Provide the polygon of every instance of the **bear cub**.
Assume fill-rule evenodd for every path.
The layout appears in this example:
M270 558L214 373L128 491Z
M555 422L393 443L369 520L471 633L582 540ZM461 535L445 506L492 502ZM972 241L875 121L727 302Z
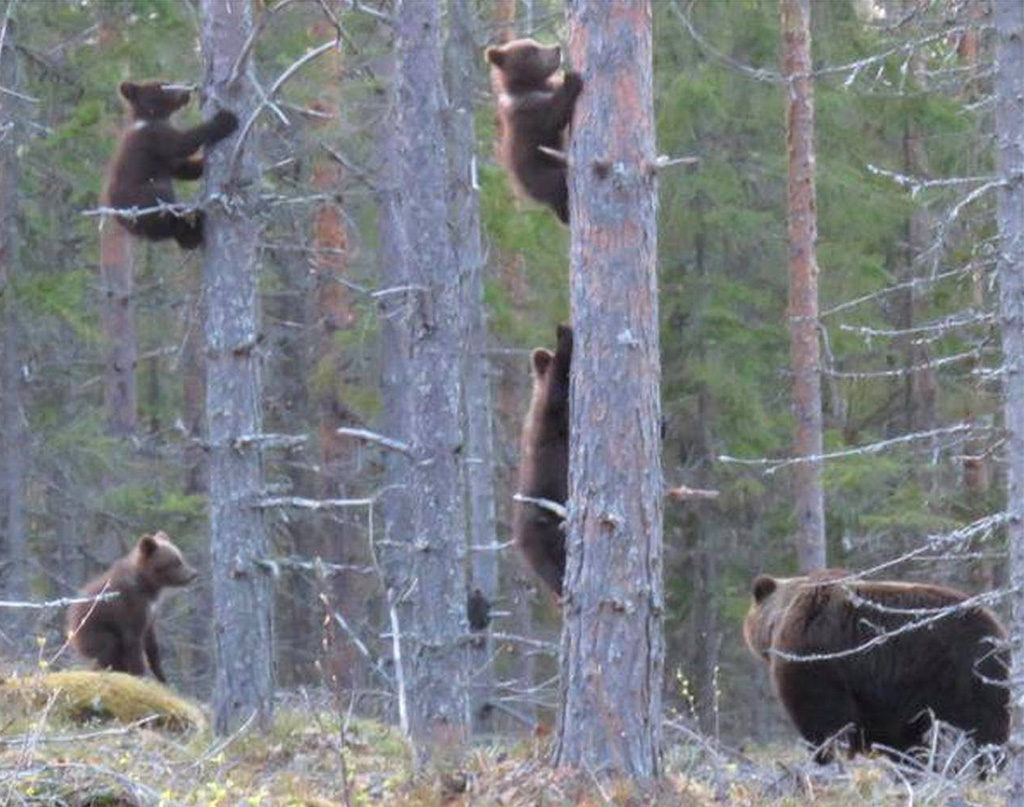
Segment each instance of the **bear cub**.
M211 146L229 135L237 128L238 122L234 114L225 110L218 111L212 119L191 129L180 131L170 123L170 116L189 102L190 90L159 82L137 83L125 82L120 85L120 92L130 108L132 121L122 135L119 147L111 163L103 196L104 206L122 209L135 207L143 209L175 201L172 179L199 179L203 170L203 158L194 154L203 146ZM162 211L135 217L117 216L119 223L134 235L152 240L174 238L183 249L195 249L202 244L203 217L202 210L182 216Z
M569 402L570 368L573 343L573 330L565 325L557 328L557 345L555 353L543 348L536 348L531 355L533 382L532 398L521 433L521 454L518 478L518 492L524 496L565 504L568 492ZM516 502L513 523L513 537L531 567L555 594L561 596L566 562L565 538L561 518L555 513L531 503Z
M120 595L114 599L72 604L68 610L67 626L72 644L81 655L95 661L97 667L143 676L146 668L146 659L153 674L160 682L167 682L161 665L154 627L154 605L162 588L186 586L198 573L185 560L180 550L164 532L160 531L155 534L143 536L131 552L118 560L105 572L87 583L81 590L82 596L95 596L103 592L116 592Z
M556 76L561 64L561 52L558 46L544 46L531 39L517 39L502 45L488 48L485 55L492 68L492 80L497 98L500 135L498 154L520 192L552 208L562 222L568 224L569 218L566 164L564 160L539 150L541 146L563 152L565 147L565 132L571 121L577 99L583 88L582 76L572 70Z
M960 610L855 653L817 661L796 661L779 655L803 656L840 653L862 647L883 633L891 633L934 611L962 603L968 595L944 586L906 582L849 580L847 571L832 569L792 578L757 577L753 585L753 601L743 625L745 641L753 654L767 663L774 690L803 738L818 748L814 759L821 764L833 758L830 740L844 734L849 743L849 756L869 751L876 744L897 761L923 744L932 716L968 732L977 745L1006 743L1009 727L1007 679L1009 658L1005 645L1006 632L993 613L982 606Z

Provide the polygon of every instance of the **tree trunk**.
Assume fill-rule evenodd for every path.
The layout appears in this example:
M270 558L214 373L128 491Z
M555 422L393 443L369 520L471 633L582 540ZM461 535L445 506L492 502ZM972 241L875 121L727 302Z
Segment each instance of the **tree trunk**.
M444 100L442 81L440 4L400 0L395 7L396 63L382 205L382 259L386 274L385 344L384 389L390 433L410 445L410 458L394 481L405 480L406 494L389 498L385 536L394 548L388 565L390 594L401 634L409 728L418 764L448 762L458 757L468 732L466 648L466 528L462 473L460 341L462 333L459 284L448 221L447 158L443 126ZM403 511L408 520L395 522L395 513Z
M112 218L103 217L100 231L100 269L104 303L102 309L103 330L105 345L104 374L104 402L109 433L119 436L126 436L134 433L137 421L137 393L136 374L137 346L133 298L133 272L134 268L132 236Z
M190 261L183 269L185 276L185 302L187 311L184 322L185 333L182 345L182 381L183 387L182 406L185 446L183 452L184 476L183 490L186 495L198 495L207 493L209 488L207 455L204 446L205 438L205 369L202 358L202 352L205 339L201 300L201 268Z
M243 145L234 175L230 158L239 138L238 132L206 152L206 197L224 197L228 203L215 202L206 208L203 273L205 311L207 404L206 409L210 464L211 571L213 580L216 668L213 704L215 730L224 735L256 713L262 726L269 725L272 705L272 580L259 564L267 555L267 532L258 500L263 488L261 445L261 381L258 354L257 244L260 229L255 208L257 167L251 139ZM246 66L235 83L228 83L233 65L253 28L250 0L204 0L200 9L201 38L205 63L203 116L212 116L219 107L231 109L243 122L257 105L256 87Z
M25 414L23 410L20 355L21 333L14 283L19 263L19 167L18 146L23 140L24 126L30 114L25 105L16 95L7 94L0 105L0 211L0 368L0 498L0 526L0 555L5 561L0 567L0 593L8 599L23 600L27 597L29 576L24 505L24 491L28 446ZM0 86L16 91L20 88L20 72L14 45L14 23L5 14L0 32ZM4 630L10 637L21 637L19 611L2 613Z
M816 210L813 86L811 80L810 0L780 0L782 23L783 73L786 78L786 114L789 170L788 197L789 263L789 315L793 380L794 457L816 457L822 454L822 424L816 247L817 233ZM826 562L822 468L821 460L809 460L794 466L793 485L797 527L796 544L799 569L804 572L825 567Z
M659 341L656 272L656 192L652 73L652 11L650 1L609 4L600 0L571 0L568 5L571 53L584 78L570 150L571 298L575 333L571 380L569 521L563 614L560 715L554 762L606 775L619 774L642 780L658 776L663 663L662 516L663 481L660 456Z
M483 278L484 260L480 228L479 190L476 181L476 141L473 116L474 78L478 73L479 48L475 37L476 15L468 0L450 0L448 37L446 43L449 109L446 121L450 171L449 186L456 271L460 280L463 323L461 363L465 444L463 459L468 516L468 543L470 547L491 547L496 544L496 516L494 490L493 408L489 376L490 367L487 353L488 331L485 317ZM489 702L493 696L494 681L493 646L487 631L470 645L472 719L475 734L491 729ZM498 552L492 549L470 549L470 589L478 589L491 604L498 596Z
M1012 663L1010 678L1011 728L1008 771L1010 807L1024 807L1024 5L1018 0L994 0L996 74L995 83L997 161L1003 184L999 190L998 219L1000 242L997 264L1000 288L1001 320L1005 374L1004 382L1006 443L1005 450L1008 466L1007 508L1009 515Z

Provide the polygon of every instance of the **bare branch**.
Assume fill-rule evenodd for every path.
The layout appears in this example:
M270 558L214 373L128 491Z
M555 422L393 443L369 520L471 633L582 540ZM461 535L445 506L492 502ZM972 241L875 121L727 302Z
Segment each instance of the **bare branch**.
M92 596L61 598L39 603L33 602L11 601L0 600L0 608L42 610L49 609L64 608L73 604L86 603L96 603L116 599L121 595L119 591L110 591Z
M679 501L707 499L714 499L719 497L720 491L716 490L698 489L693 489L684 485L680 485L675 488L670 488L665 492L669 497Z
M396 439L387 437L368 430L362 429L343 427L336 429L336 434L343 436L350 436L368 442L376 443L394 451L401 453L412 458L413 454L412 447L405 443Z
M258 501L254 506L263 509L282 507L289 507L316 511L371 506L375 504L376 499L372 498L354 499L329 499L317 500L299 497L273 497Z
M782 468L804 462L817 462L854 456L874 454L892 447L944 435L983 431L991 431L990 427L983 427L971 422L961 422L952 425L928 431L909 434L853 448L806 457L779 459L762 458L758 459L748 459L732 457L727 455L719 455L716 460L726 463L766 467L765 474L771 474Z
M564 521L568 516L566 508L562 505L551 500L540 498L530 497L517 493L512 496L514 501L527 504L530 504L554 514Z

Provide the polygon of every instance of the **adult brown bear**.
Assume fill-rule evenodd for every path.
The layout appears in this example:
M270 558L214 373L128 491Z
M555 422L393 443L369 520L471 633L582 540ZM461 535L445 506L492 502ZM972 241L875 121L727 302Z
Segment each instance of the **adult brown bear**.
M103 197L103 205L119 209L145 209L176 202L172 179L199 179L203 170L203 158L194 155L201 147L215 144L235 130L238 122L234 114L225 110L218 111L211 120L187 130L178 130L170 123L169 116L189 102L190 90L159 82L137 83L123 82L119 91L130 107L132 120L122 135L118 150L110 165ZM152 240L174 238L183 249L195 249L202 244L203 215L200 210L183 217L167 211L156 211L134 217L125 215L116 217L120 224L135 235Z
M95 596L103 592L116 592L119 596L109 600L75 603L69 609L67 623L72 645L84 656L94 660L99 668L124 672L139 676L145 675L146 659L154 676L162 682L166 681L160 660L153 621L153 607L163 587L187 585L198 574L184 559L179 549L163 531L152 535L144 535L131 552L117 561L105 572L87 583L82 590L83 596Z
M552 207L563 223L568 223L569 219L566 163L564 159L541 150L541 146L559 153L565 150L564 134L571 121L577 98L584 87L580 74L570 71L556 76L561 64L561 52L558 46L544 46L531 39L518 39L486 50L486 57L492 68L492 79L497 99L500 130L499 157L523 194Z
M921 744L932 715L969 733L977 744L1002 744L1007 740L1009 721L1006 681L1009 659L1005 646L1006 632L993 613L980 605L956 609L968 596L951 588L920 583L854 580L843 570L832 569L792 578L757 577L753 585L753 601L744 623L744 636L751 651L768 665L775 692L802 736L818 748L815 761L826 762L832 758L831 738L847 734L850 757L877 744L897 758ZM797 660L809 656L833 656L816 661Z
M522 496L550 501L560 505L566 503L568 483L569 387L573 339L572 328L560 325L557 330L557 345L555 353L543 348L536 348L532 353L533 388L531 401L521 434L521 452L517 491ZM526 502L517 502L514 512L513 537L532 568L556 595L561 595L566 562L565 538L560 516L543 506Z

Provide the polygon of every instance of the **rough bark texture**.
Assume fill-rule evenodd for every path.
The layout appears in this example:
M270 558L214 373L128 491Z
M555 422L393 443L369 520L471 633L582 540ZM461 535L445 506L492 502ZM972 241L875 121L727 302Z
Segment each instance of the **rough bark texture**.
M1018 0L994 0L996 47L996 130L998 167L1004 183L999 191L998 210L1000 245L997 268L1000 287L1001 323L1005 369L1005 418L1008 477L1007 508L1009 513L1011 637L1013 654L1010 680L1011 690L1011 724L1008 804L1017 807L1024 805L1024 5Z
M451 0L449 6L449 27L446 50L449 101L447 142L450 169L449 186L456 270L460 280L463 331L460 337L463 351L461 362L465 443L463 458L470 547L490 547L496 543L496 516L494 492L493 411L487 352L488 332L485 316L483 278L484 261L480 228L479 188L476 184L476 141L473 118L474 77L478 76L479 49L475 37L476 13L468 0ZM472 720L475 733L491 729L489 702L493 695L494 680L493 647L487 631L470 645ZM498 551L480 549L470 552L470 589L479 589L489 602L495 602L498 592Z
M817 241L813 87L811 80L810 0L780 0L782 23L783 73L785 77L787 138L788 146L789 315L793 380L792 405L794 425L793 454L798 457L820 456L822 452L822 423L816 246ZM799 569L804 572L825 567L824 503L821 460L795 464L793 475L794 504L797 524L796 545Z
M401 632L409 727L418 764L447 762L457 756L467 736L469 715L466 674L466 529L462 469L460 346L460 291L448 221L447 158L442 120L445 103L442 82L440 4L408 0L395 4L396 61L384 197L382 201L382 250L388 288L385 339L384 389L390 433L410 445L411 457L394 481L406 483L405 493L391 497L398 510L388 504L387 539L394 544L387 572ZM394 519L404 509L405 521Z
M205 438L205 368L202 360L203 346L205 339L203 319L201 313L201 266L191 263L183 269L186 304L185 335L182 346L182 411L186 442L183 453L184 473L184 494L202 494L208 491L208 478L207 457L203 446Z
M103 294L102 325L105 343L104 398L108 430L112 435L125 436L135 432L137 418L137 388L136 377L137 345L133 298L133 274L134 268L132 236L111 218L104 217L100 231L100 269Z
M239 132L206 152L206 194L218 200L208 206L205 232L203 284L205 307L207 414L210 466L210 516L216 662L213 708L215 731L228 733L255 712L264 726L269 723L272 701L272 580L258 564L267 554L267 535L262 510L256 505L262 489L261 424L261 382L258 352L257 246L259 227L254 200L257 168L251 139L243 146L234 176L230 162ZM256 88L245 68L235 84L227 83L233 65L253 26L250 0L204 0L200 8L201 36L205 65L203 116L209 117L220 107L232 109L244 122L256 106Z
M561 702L555 762L605 775L616 773L642 780L658 776L663 662L662 517L663 482L660 453L660 376L656 258L656 191L652 75L652 25L650 1L609 4L600 0L569 1L570 49L576 69L582 70L585 86L577 108L570 151L571 299L575 333L572 372L568 555L563 602Z
M0 498L0 555L5 561L0 567L0 592L9 599L24 600L27 594L29 577L24 506L24 488L27 441L25 415L22 408L21 362L19 357L21 333L13 282L18 270L19 254L18 193L18 145L23 139L23 127L29 115L26 104L13 95L5 95L0 105L0 252L0 387ZM0 25L0 86L14 90L20 88L20 74L14 43L14 24L5 14ZM16 623L20 621L18 611L8 611L2 622L7 635L13 638L21 635Z

